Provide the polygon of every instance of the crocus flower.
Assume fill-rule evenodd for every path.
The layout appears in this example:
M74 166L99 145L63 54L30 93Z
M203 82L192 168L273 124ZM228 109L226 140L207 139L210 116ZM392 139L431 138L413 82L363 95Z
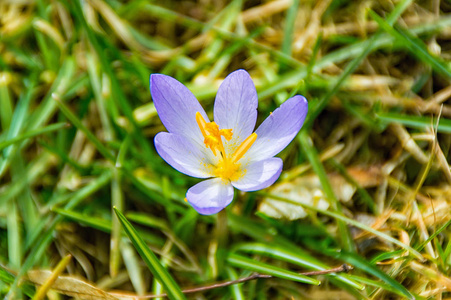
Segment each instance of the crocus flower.
M307 113L307 101L303 96L297 95L287 100L278 108L253 132L256 123L258 102L256 89L248 73L243 70L238 70L228 75L219 87L214 104L214 122L210 122L209 118L196 98L183 84L171 77L160 74L152 74L150 78L150 91L158 114L167 131L158 133L155 138L155 146L159 155L175 169L189 176L207 179L191 187L186 194L186 200L201 214L207 215L217 213L232 202L234 194L234 187L242 191L254 191L266 188L276 181L282 170L283 160L274 156L286 147L301 129Z

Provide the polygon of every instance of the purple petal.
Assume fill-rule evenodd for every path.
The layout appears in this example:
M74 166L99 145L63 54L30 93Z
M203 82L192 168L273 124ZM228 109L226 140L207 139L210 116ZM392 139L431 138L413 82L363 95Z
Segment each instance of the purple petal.
M245 175L237 181L233 181L232 185L236 188L243 191L255 191L266 188L271 185L277 180L281 173L283 164L283 160L277 157L273 157L262 161L258 161L250 164L245 168Z
M305 119L308 109L308 105L307 101L303 96L297 95L287 100L268 117L258 128L255 132L258 135L256 141L245 155L250 161L260 161L274 156L284 149L293 139L297 134L301 128Z
M214 121L219 125L220 129L232 129L233 137L227 144L230 148L225 150L229 153L233 153L236 147L253 132L257 117L257 110L258 102L257 93L253 82L248 73L244 70L238 70L229 74L222 83L219 88L216 97L214 107Z
M186 196L188 202L192 205L195 210L201 214L205 215L209 215L217 213L223 209L232 202L234 193L233 187L230 183L219 178L213 178L201 182L195 185L188 190Z
M193 177L202 178L207 178L212 176L208 171L208 166L211 163L207 161L203 152L186 138L180 135L166 132L160 132L155 137L155 146L158 153L167 163L180 172Z
M170 133L175 133L195 140L197 144L203 145L203 137L196 121L196 112L200 112L204 119L208 122L209 120L203 108L193 94L181 83L172 77L160 74L152 74L150 78L150 91L158 114L163 124Z

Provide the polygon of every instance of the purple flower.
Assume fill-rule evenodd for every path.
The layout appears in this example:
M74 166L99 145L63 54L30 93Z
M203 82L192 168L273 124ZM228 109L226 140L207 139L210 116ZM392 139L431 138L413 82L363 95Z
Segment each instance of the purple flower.
M183 84L169 76L153 73L150 78L150 91L160 119L168 131L158 133L155 138L155 147L160 156L175 169L187 175L199 178L209 178L191 187L187 192L186 199L200 214L207 215L217 213L231 203L234 193L234 187L243 191L254 191L266 188L274 183L281 173L283 163L281 159L275 156L289 144L301 128L307 113L307 100L299 95L290 98L278 108L253 132L256 123L258 102L256 89L248 73L243 70L238 70L228 75L219 88L214 105L214 122L210 122L206 113L195 97Z

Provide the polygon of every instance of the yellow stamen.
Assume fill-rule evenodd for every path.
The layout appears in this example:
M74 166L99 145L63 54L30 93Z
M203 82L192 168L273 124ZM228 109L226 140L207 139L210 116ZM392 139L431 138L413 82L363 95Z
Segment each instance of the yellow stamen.
M242 157L249 149L253 144L257 138L257 134L255 132L253 133L241 143L232 156L232 161L235 162L242 158Z
M218 126L215 122L211 122L206 124L206 129L210 135L214 136L218 136L220 135L220 131Z
M221 129L220 131L219 129L219 134L223 136L224 136L224 137L227 141L231 140L232 136L233 136L232 129Z
M215 156L218 149L221 155L217 164L213 166L213 172L214 176L227 180L237 180L244 174L245 170L241 170L238 162L249 149L257 138L257 134L253 133L241 143L232 155L227 154L224 147L222 137L224 137L226 141L230 141L232 139L233 135L232 129L219 129L219 126L214 122L207 123L200 113L201 112L197 112L195 117L198 125L204 138L204 143L207 148L210 148Z
M219 126L215 122L211 122L207 123L199 112L196 113L196 121L199 127L204 138L204 142L207 148L210 148L216 157L216 148L225 156L225 152L221 137L224 136L226 140L230 140L232 137L232 129L223 129L219 130Z
M218 146L220 142L219 141L217 138L211 135L209 135L205 137L204 142L207 148L210 148L215 156L216 156L216 149Z
M200 113L201 112L196 112L196 121L200 129L203 136L205 137L207 136L206 131L206 122Z

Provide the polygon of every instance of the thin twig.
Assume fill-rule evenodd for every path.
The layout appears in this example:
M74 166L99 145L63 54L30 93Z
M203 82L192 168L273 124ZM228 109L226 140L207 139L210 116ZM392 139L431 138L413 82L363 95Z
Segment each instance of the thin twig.
M206 291L209 290L224 287L249 281L257 279L266 279L273 278L273 276L263 274L255 273L250 276L242 278L236 280L221 282L206 286L195 287L182 290L183 293L186 294ZM348 264L344 264L338 267L326 270L305 272L299 273L300 275L311 276L316 276L334 273L348 272L354 268ZM150 299L163 297L167 297L167 293L156 295L148 295L140 296L128 294L116 293L110 293L111 295L121 297L127 297L135 299Z

